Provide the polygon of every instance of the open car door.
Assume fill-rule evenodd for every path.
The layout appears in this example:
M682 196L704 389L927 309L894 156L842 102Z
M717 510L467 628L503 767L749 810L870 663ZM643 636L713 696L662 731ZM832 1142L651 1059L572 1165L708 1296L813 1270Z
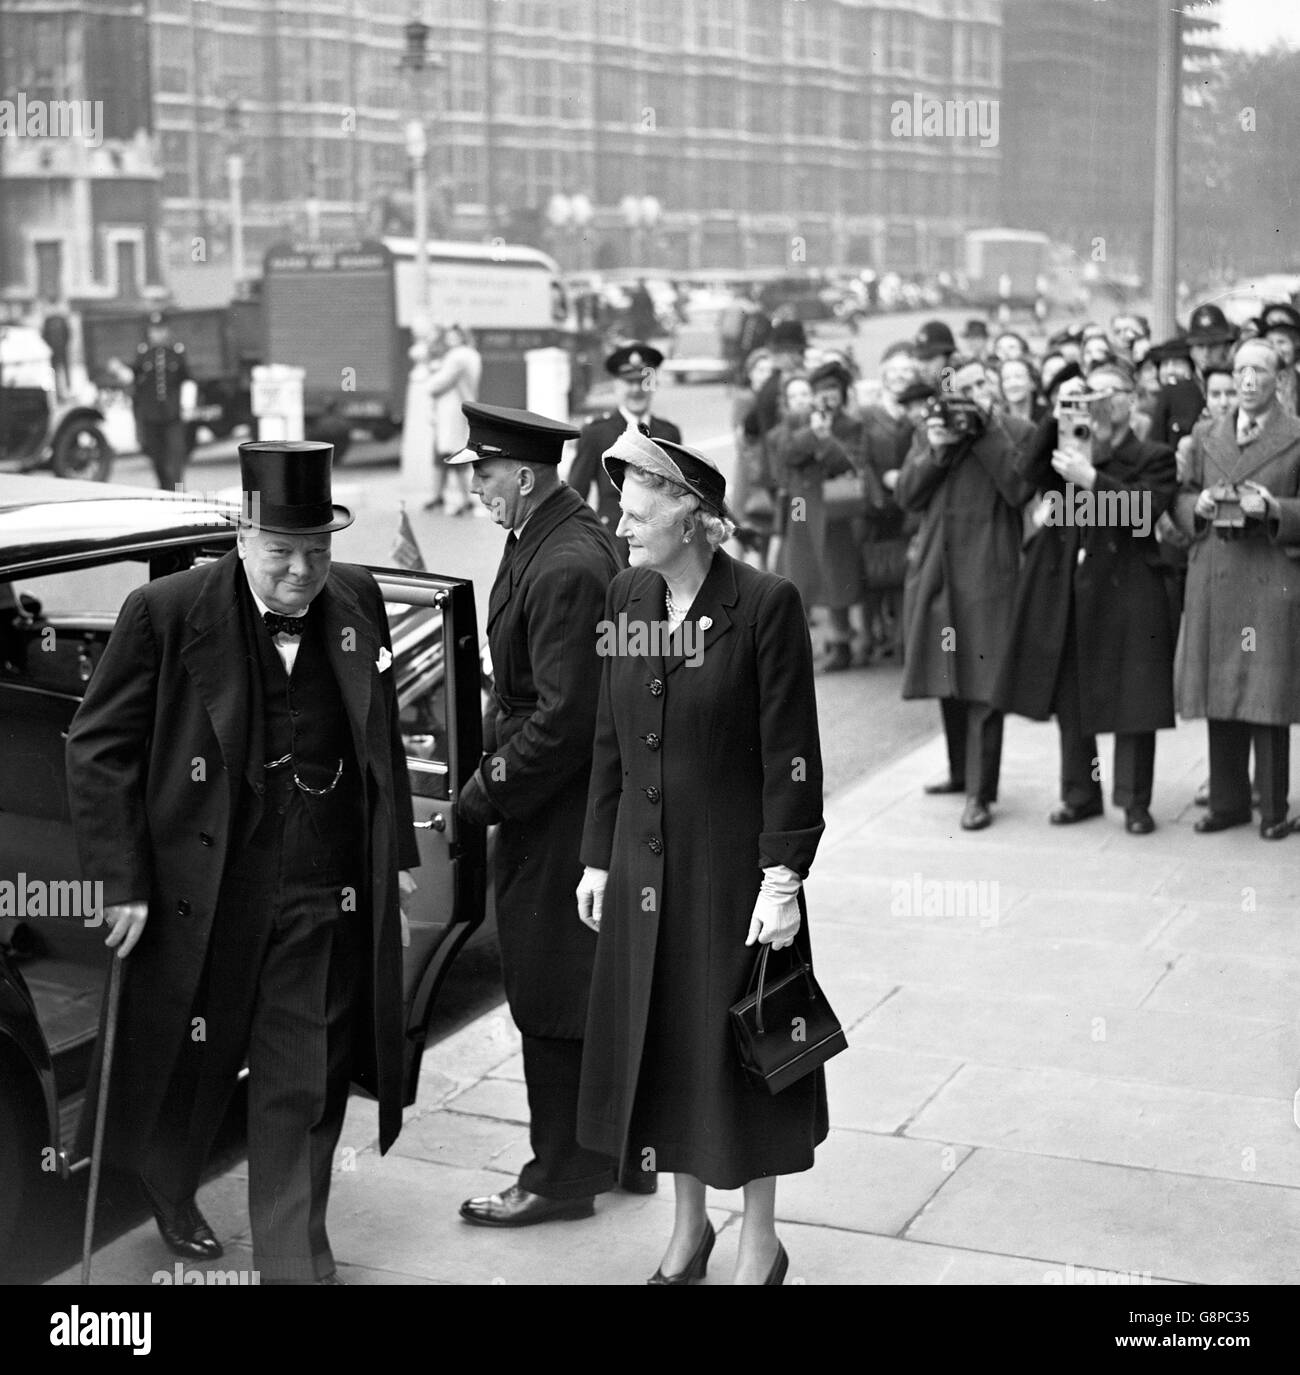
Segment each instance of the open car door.
M421 863L414 876L419 890L403 900L410 924L410 946L403 951L405 1019L404 1105L413 1104L431 1012L440 986L457 952L484 919L486 900L486 845L484 828L461 823L454 808L460 790L480 762L482 747L479 650L472 583L418 572L372 569L386 601L393 647L396 684Z

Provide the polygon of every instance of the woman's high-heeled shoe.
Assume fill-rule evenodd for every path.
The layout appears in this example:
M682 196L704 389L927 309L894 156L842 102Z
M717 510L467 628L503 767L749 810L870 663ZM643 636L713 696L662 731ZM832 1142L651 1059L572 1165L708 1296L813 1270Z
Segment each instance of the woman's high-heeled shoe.
M788 1269L788 1255L782 1243L778 1243L778 1254L767 1277L764 1282L765 1285L783 1285Z
M705 1230L697 1247L684 1269L672 1275L664 1275L661 1269L657 1269L655 1273L646 1283L654 1285L686 1285L704 1278L707 1272L707 1263L717 1237L710 1221L706 1218Z

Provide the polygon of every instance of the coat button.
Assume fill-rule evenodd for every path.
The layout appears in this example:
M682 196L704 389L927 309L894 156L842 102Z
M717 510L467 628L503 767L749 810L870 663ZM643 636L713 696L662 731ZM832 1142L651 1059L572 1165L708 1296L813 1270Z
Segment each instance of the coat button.
M647 685L652 696L657 697L661 696L664 690L664 683L658 678L654 678Z
M191 914L191 903L185 899L180 899L177 904L177 913L181 916L187 916Z
M199 837L200 843L205 846L211 846L213 843L213 839L211 835L205 832L200 832Z
M658 837L652 836L646 843L652 854L659 857L663 852L663 843Z
M650 803L657 804L660 800L661 794L659 789L653 785L644 789L645 795Z
M648 749L652 751L657 751L661 745L661 740L659 736L652 732L642 737Z

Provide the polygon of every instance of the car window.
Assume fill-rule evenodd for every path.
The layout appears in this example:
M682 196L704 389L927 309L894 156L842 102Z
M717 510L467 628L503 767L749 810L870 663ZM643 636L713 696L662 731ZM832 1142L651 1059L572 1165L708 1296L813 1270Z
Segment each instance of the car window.
M144 559L129 559L89 568L74 569L40 577L21 577L8 585L11 590L35 598L40 604L40 614L46 617L72 615L83 612L97 615L116 614L130 591L149 582L150 564ZM0 588L0 608L12 599Z
M444 617L442 607L391 600L386 601L394 656L401 732L406 753L411 764L412 788L418 795L446 798L449 751L449 730L444 649Z

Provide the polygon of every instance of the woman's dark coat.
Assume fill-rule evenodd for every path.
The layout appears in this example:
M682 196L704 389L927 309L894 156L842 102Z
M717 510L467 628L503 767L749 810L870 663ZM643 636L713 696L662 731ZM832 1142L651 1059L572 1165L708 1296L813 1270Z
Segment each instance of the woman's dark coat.
M993 700L1000 709L1040 720L1049 718L1065 649L1067 622L1073 597L1083 734L1148 732L1173 726L1173 654L1176 640L1155 524L1173 500L1177 483L1174 451L1167 446L1139 440L1128 430L1115 450L1097 454L1094 493L1129 493L1128 516L1102 525L1045 524L1030 538L1017 590L1009 646ZM1047 419L1024 452L1021 468L1026 481L1038 490L1061 493L1062 510L1074 509L1066 484L1050 463L1057 444L1057 422Z
M1300 722L1300 517L1300 421L1275 406L1258 438L1242 450L1236 443L1236 412L1195 430L1186 476L1174 510L1179 528L1192 537L1182 632L1177 653L1177 702L1181 716L1280 725ZM1195 499L1203 488L1244 479L1260 482L1278 501L1282 519L1254 525L1246 539L1224 540L1194 514Z
M852 538L849 522L827 522L823 490L825 479L855 471L851 456L860 449L860 426L842 412L834 417L831 436L818 440L807 421L787 417L766 436L773 473L781 489L781 527L784 538L777 571L794 582L807 609L820 605L839 607L853 604L852 589L834 583L828 574L828 543ZM834 571L842 575L841 559Z
M775 1096L751 1085L740 1068L727 1011L744 994L759 946L744 946L764 867L781 864L806 875L822 832L822 773L810 642L802 604L790 582L740 564L719 550L687 618L704 628L701 660L613 657L605 659L582 858L586 865L609 870L585 1042L578 1128L581 1143L618 1159L626 1155L662 1171L686 1171L715 1187L735 1187L755 1177L808 1169L827 1128L824 1078L820 1069ZM655 572L636 569L622 573L610 586L607 617L647 622L663 619L665 583Z
M947 698L986 703L992 700L997 670L1004 654L1019 565L1022 528L1020 509L1033 489L1017 472L1015 442L996 420L992 419L980 436L953 447L947 460L936 457L922 431L903 464L895 493L902 510L922 513L921 526L911 544L904 587L904 698Z
M575 918L575 891L582 874L578 851L583 828L601 664L596 648L607 588L618 567L616 552L600 520L572 488L562 485L527 520L509 566L500 572L489 597L488 628L496 697L483 722L486 757L478 775L501 816L493 854L494 891L505 989L516 1025L526 1035L564 1039L583 1037L595 936Z

